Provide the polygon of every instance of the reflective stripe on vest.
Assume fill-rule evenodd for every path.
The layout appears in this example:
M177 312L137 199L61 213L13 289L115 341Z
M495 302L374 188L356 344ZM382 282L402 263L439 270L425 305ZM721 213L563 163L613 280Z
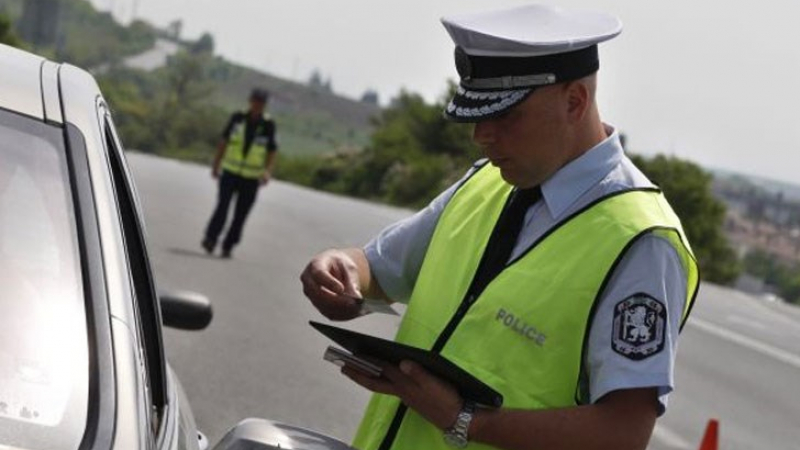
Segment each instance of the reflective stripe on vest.
M244 154L245 131L245 120L235 125L228 140L222 165L223 169L231 173L244 178L253 179L259 179L266 173L267 139L259 134L260 130L256 130L252 143L246 155ZM263 123L259 123L258 127L264 126Z
M550 231L522 256L513 262L490 283L468 310L442 348L443 355L503 394L505 408L538 409L575 406L582 363L584 342L595 302L601 295L606 282L625 251L637 238L647 233L655 233L670 241L680 256L688 277L684 316L685 321L699 283L698 269L678 219L660 192L653 190L633 190L611 195L594 203ZM430 349L455 315L466 295L482 254L474 250L484 248L512 188L501 179L498 169L487 165L474 174L454 195L442 213L432 238L406 312L396 338L399 342ZM374 450L380 447L400 405L396 397L375 394L371 399L353 444L361 450ZM384 449L448 449L442 438L442 432L410 409L405 411L391 446L385 445ZM490 449L486 445L470 443L469 449Z

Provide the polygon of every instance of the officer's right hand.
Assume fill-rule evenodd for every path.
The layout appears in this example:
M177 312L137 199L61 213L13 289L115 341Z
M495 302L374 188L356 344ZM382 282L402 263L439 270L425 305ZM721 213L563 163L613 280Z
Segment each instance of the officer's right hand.
M218 166L215 166L213 167L211 172L212 178L217 179L219 178L220 174L220 170Z
M303 286L303 292L317 309L326 317L332 320L348 320L361 315L361 304L357 299L362 298L359 286L359 274L356 262L346 252L339 250L328 250L317 255L310 261L303 271L300 278Z

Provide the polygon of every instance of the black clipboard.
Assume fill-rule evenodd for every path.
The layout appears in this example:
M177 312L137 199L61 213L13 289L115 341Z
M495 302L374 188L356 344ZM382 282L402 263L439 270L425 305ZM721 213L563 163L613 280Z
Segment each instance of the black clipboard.
M403 360L412 360L423 366L431 373L453 384L461 396L482 405L492 407L500 407L503 402L503 396L491 387L439 354L430 351L321 323L309 321L310 325L346 349L354 354L371 357L396 364Z

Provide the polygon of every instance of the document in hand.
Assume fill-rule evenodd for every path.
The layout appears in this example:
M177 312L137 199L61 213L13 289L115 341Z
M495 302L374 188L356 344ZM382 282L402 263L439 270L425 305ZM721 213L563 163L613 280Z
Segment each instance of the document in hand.
M356 355L369 357L396 364L403 360L411 360L421 365L433 374L451 383L459 392L462 397L482 405L492 407L500 407L504 401L502 395L498 392L444 357L437 353L341 328L316 322L310 321L310 325L352 353Z

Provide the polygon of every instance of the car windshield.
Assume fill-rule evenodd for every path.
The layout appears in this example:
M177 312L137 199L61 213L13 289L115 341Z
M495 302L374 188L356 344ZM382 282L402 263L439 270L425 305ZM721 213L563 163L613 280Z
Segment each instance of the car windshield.
M0 449L13 448L35 449L54 448L78 448L86 425L89 376L88 338L76 227L62 129L0 110Z

